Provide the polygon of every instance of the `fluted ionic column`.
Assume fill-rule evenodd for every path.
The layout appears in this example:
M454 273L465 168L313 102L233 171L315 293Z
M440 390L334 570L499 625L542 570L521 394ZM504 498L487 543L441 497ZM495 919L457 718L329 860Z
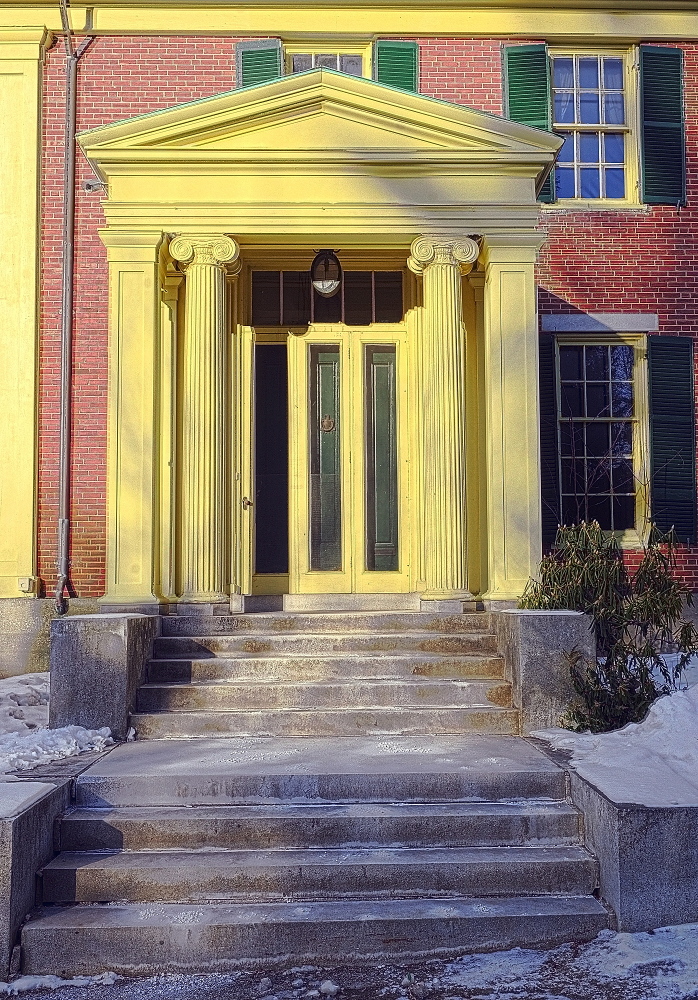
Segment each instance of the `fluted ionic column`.
M479 252L478 243L468 238L420 237L413 242L408 263L411 270L423 276L423 298L422 391L424 487L422 517L424 574L427 587L423 599L456 599L468 597L467 577L466 506L465 346L461 276L469 271Z
M185 266L185 319L182 396L181 558L182 602L215 603L228 601L228 576L226 478L227 363L226 296L226 265L239 257L239 246L228 236L182 236L175 237L169 248L171 256Z

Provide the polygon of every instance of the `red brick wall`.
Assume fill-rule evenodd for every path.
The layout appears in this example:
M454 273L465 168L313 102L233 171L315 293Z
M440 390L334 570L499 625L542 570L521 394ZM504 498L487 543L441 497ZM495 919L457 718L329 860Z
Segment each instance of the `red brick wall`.
M99 193L87 195L79 185L93 173L84 159L79 157L76 234L75 308L71 578L79 596L98 596L104 593L106 534L107 273L105 251L97 232L104 222ZM79 131L229 90L235 86L234 39L201 37L181 38L98 38L80 61L78 125ZM60 324L64 93L64 54L62 42L49 52L45 73L41 309L39 487L39 573L48 593L55 585L58 487L58 425L60 382Z
M698 173L698 45L684 45L689 172L688 208L657 207L624 213L543 211L540 223L549 235L539 266L541 311L635 311L660 313L660 331L698 336L698 251L695 237ZM74 409L72 579L80 596L97 596L104 592L105 526L107 301L106 256L96 231L103 224L99 193L87 195L79 188L77 202L77 241ZM79 129L85 129L231 89L234 84L234 38L97 38L80 63ZM55 581L58 445L62 157L64 106L62 45L56 45L49 54L45 73L42 316L40 367L39 571L48 591ZM502 39L425 39L420 39L420 83L422 93L496 114L502 114ZM686 578L698 589L698 549L680 553ZM91 171L82 159L79 163L79 184Z

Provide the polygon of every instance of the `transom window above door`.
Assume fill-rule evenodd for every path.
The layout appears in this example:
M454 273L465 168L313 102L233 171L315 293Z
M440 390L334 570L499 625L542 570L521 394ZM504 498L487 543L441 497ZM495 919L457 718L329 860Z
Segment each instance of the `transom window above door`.
M624 59L618 55L579 55L554 55L552 64L553 129L564 141L555 170L555 195L557 199L626 199L626 137L628 132Z
M321 297L311 286L309 271L252 271L252 325L265 327L286 326L306 326L311 323L343 323L349 326L367 326L373 323L400 323L403 318L403 273L399 271L344 271L340 290L330 298Z

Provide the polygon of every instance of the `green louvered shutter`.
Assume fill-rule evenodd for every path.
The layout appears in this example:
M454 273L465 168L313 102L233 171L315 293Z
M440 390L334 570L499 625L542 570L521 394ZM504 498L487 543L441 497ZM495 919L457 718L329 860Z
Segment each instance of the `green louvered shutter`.
M551 130L550 64L546 45L541 44L506 47L504 51L505 57L505 70L507 115L511 120L547 131ZM540 201L550 203L554 201L553 172L551 172L538 195Z
M273 81L281 76L281 46L279 40L275 39L238 43L237 52L237 74L239 87L249 87Z
M549 547L554 542L558 526L561 520L559 483L557 394L555 356L555 342L553 336L541 336L539 343L539 387L540 409L540 446L541 468L542 534L544 547Z
M648 340L650 423L651 514L658 528L664 532L674 527L680 541L694 540L696 535L696 474L693 339L681 336L650 336Z
M665 47L641 46L640 51L642 201L651 204L685 204L685 137L683 103L683 54L680 49Z
M375 44L374 56L375 76L377 82L406 91L416 92L418 88L418 71L419 51L417 42L401 41L378 40Z

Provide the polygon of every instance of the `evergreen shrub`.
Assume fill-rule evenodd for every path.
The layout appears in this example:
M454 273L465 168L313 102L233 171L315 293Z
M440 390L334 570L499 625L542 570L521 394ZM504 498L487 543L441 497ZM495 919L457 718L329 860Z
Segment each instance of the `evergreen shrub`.
M532 609L562 609L582 611L588 615L596 637L597 661L585 662L577 650L567 652L572 682L580 701L570 708L562 724L576 731L606 732L643 719L654 699L676 689L689 658L698 651L698 631L684 616L684 604L693 604L690 590L675 577L676 541L673 532L661 533L652 525L638 568L631 574L625 566L617 540L594 521L559 527L552 550L541 560L540 581L530 580L518 607ZM664 653L678 653L675 666L667 666L663 658Z

